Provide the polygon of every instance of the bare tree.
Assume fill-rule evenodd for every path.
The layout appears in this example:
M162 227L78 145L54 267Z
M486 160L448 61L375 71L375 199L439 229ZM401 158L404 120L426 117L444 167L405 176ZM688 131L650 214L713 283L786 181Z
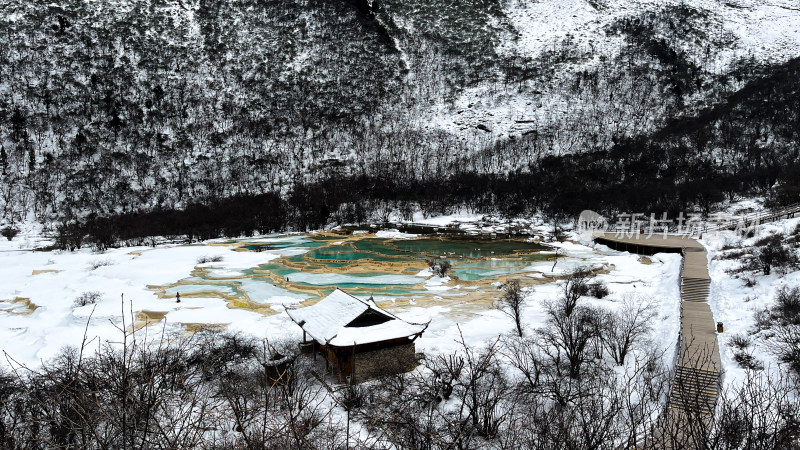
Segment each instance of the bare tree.
M800 325L793 324L775 328L775 335L773 339L767 343L766 348L771 352L777 356L779 361L787 365L790 370L794 372L795 376L800 377Z
M500 351L506 359L507 363L521 374L526 384L526 390L533 392L539 392L541 380L546 363L544 355L537 340L512 337L508 337L502 341L502 345Z
M525 302L522 289L518 280L510 280L502 286L503 292L500 298L494 303L496 308L514 320L518 336L523 338L523 331L521 318L522 312L525 307Z
M452 264L448 261L446 260L441 262L438 266L438 272L440 277L444 278L452 267Z
M650 329L650 322L656 314L653 308L653 302L641 297L626 297L618 311L606 313L602 322L602 331L600 336L604 347L608 350L615 362L619 365L623 365L630 350L647 336Z
M563 359L566 359L567 372L569 377L575 379L579 378L583 363L593 358L588 349L591 342L598 337L599 331L601 314L594 309L586 306L574 306L569 298L563 297L557 301L546 304L547 326L539 331L539 335L545 344L544 351L548 353L560 372Z
M755 252L756 264L762 271L764 275L768 275L772 272L773 268L778 268L782 274L792 268L797 268L800 262L794 249L784 244L786 237L781 234L775 234L763 239L756 243L757 250Z
M773 374L761 371L748 370L738 387L723 390L720 395L717 417L707 434L705 448L730 449L780 448L791 449L800 448L800 401L797 380L784 372Z
M562 286L563 298L560 308L563 308L565 314L569 316L577 305L579 299L589 293L589 286L588 281L592 274L590 269L583 267L579 267L569 275Z
M448 260L444 260L439 263L432 259L426 261L427 264L432 272L443 278L447 275L448 271L451 269L452 265Z

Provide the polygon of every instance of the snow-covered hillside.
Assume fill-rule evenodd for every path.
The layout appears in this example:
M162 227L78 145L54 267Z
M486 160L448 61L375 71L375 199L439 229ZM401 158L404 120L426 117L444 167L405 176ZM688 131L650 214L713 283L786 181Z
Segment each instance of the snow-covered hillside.
M548 126L563 128L565 124L598 119L595 111L617 111L614 120L623 122L625 127L633 126L629 111L618 111L613 98L603 102L591 95L577 96L569 89L581 72L614 72L621 53L627 52L626 35L614 31L614 27L624 21L653 14L660 16L654 27L655 36L666 40L677 52L685 52L686 58L709 74L724 73L743 58L772 63L782 63L800 54L800 7L792 0L768 2L746 1L698 1L689 3L682 1L626 0L622 1L548 0L530 2L513 0L505 3L501 20L515 31L499 45L498 52L503 55L535 58L553 58L558 52L568 56L562 62L555 58L545 83L532 80L524 89L500 90L488 84L467 89L451 102L437 105L434 124L450 132L471 134L477 137L488 134L495 139L518 137ZM651 131L660 124L656 121L631 130L633 134ZM574 151L566 140L557 141L556 153ZM691 14L670 16L665 10L691 8ZM636 82L632 81L620 89L637 90ZM619 123L608 121L603 128L620 127ZM703 96L696 96L693 101L704 102Z
M723 365L726 372L725 381L728 388L736 387L747 381L746 369L763 370L774 376L793 370L790 361L781 361L780 347L791 352L791 343L782 341L776 336L784 325L781 319L764 316L765 310L780 307L778 298L784 288L789 292L800 285L800 273L798 235L800 217L760 225L756 234L751 237L741 236L731 231L710 234L702 239L709 252L709 267L712 280L710 302L715 320L723 322L725 331L720 336L720 347ZM777 237L779 243L773 246L783 246L787 258L778 264L779 257L766 275L761 261L770 237ZM786 310L785 320L792 321L791 310Z
M99 217L224 204L227 199L268 194L292 201L285 216L258 231L325 226L329 222L359 221L383 208L443 214L449 203L493 213L497 200L471 202L478 194L450 200L420 198L452 177L532 173L548 155L569 155L616 151L624 157L637 153L622 144L634 139L646 141L656 132L681 141L675 130L659 131L677 119L693 120L704 131L691 139L726 130L696 115L718 105L725 112L739 105L726 103L749 82L778 83L777 100L793 95L794 66L783 67L798 56L798 10L793 1L566 1L474 0L457 4L442 1L248 2L138 0L122 3L8 1L0 18L7 32L0 39L0 96L0 228L13 227L29 218L66 229ZM759 102L749 102L743 112L764 122L732 126L741 136L722 136L714 146L737 152L756 135L766 149L786 138L765 136L763 131L790 122L775 109L761 115ZM503 190L484 181L479 190L499 196ZM336 199L307 194L318 187ZM398 201L398 191L405 191L404 205L381 205ZM314 185L341 182L358 193L338 187ZM380 190L390 179L395 184L388 195Z

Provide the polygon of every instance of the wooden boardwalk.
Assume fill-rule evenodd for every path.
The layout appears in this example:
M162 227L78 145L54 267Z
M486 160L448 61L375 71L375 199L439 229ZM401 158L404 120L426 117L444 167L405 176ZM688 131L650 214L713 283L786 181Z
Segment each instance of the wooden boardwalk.
M661 252L680 252L683 256L680 284L681 296L681 331L677 341L678 361L668 400L669 407L660 424L660 429L647 439L646 448L702 448L701 443L710 426L719 391L721 365L716 325L708 301L710 280L705 249L700 243L690 237L674 235L662 235L595 233L595 241L616 249L643 254L651 254Z

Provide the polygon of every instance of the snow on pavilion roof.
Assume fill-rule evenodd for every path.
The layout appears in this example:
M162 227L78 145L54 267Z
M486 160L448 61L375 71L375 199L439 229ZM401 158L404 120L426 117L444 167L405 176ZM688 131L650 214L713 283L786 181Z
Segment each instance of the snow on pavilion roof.
M429 324L418 324L407 322L377 306L372 300L364 301L337 289L314 305L301 308L287 308L287 312L292 320L298 324L309 335L320 344L338 346L349 346L365 344L413 336L422 333Z

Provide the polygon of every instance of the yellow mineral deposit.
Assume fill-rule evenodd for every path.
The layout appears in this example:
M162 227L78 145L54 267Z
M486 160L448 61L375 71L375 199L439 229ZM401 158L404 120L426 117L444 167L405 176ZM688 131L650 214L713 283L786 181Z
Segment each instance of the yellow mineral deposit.
M168 312L164 311L152 311L144 310L135 313L133 327L134 330L138 330L144 327L149 326L162 321Z
M199 332L206 331L219 332L223 331L227 328L228 324L226 323L180 323L187 333L192 334Z
M0 299L0 312L3 312L16 315L31 315L39 306L31 302L30 298L24 298L16 297L16 298L9 300Z

